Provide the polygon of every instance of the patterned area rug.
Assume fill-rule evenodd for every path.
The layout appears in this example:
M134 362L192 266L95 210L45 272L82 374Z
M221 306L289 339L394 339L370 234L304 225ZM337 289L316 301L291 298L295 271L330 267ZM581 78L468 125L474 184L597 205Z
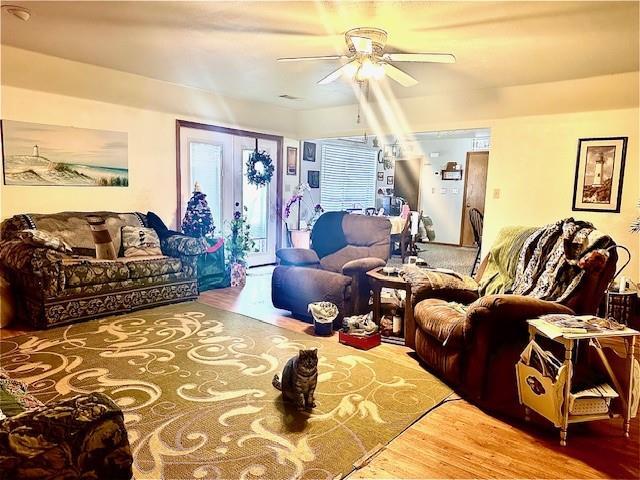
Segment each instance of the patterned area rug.
M102 391L115 400L123 409L135 460L134 471L136 480L148 479L281 478L332 478L350 473L355 462L373 450L384 445L449 395L451 390L422 368L405 367L375 355L375 349L365 353L325 339L293 332L196 302L152 309L125 316L107 318L3 340L0 344L3 366L14 377L29 382L32 393L45 402L85 392ZM283 401L271 384L272 378L300 348L319 348L319 382L316 392L317 407L310 413L299 413Z

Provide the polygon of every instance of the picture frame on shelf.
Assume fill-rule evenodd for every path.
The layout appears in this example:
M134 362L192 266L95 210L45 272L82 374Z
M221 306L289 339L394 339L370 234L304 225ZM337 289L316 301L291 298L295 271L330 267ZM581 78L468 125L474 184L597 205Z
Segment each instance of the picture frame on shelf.
M572 210L577 211L620 213L628 137L603 137L601 138L582 138L578 141Z

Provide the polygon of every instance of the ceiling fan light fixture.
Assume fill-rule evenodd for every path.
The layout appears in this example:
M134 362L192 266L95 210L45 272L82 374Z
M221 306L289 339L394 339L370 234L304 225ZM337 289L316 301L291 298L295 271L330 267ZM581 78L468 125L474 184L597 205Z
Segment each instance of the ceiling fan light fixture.
M381 64L375 63L369 58L365 58L362 62L360 67L357 72L356 77L357 81L364 81L374 79L380 79L385 75L384 70Z
M346 78L351 79L353 79L356 75L360 69L361 67L358 62L351 62L345 66L343 70L343 74Z

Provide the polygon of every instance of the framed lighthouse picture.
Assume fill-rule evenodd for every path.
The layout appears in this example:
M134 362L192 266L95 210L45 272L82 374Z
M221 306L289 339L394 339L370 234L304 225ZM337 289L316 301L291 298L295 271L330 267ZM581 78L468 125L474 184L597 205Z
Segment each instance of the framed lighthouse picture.
M619 212L621 203L625 161L628 137L610 137L606 138L579 138L574 187L573 206L573 211L612 212Z

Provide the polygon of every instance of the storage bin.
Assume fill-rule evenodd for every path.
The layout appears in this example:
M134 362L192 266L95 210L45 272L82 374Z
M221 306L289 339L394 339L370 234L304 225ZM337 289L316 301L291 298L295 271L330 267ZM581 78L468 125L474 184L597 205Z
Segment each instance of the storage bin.
M518 381L518 392L521 403L550 421L557 427L561 427L562 415L562 409L564 390L567 379L567 368L564 364L559 370L555 380L544 375L536 369L521 362L516 363L516 373Z

